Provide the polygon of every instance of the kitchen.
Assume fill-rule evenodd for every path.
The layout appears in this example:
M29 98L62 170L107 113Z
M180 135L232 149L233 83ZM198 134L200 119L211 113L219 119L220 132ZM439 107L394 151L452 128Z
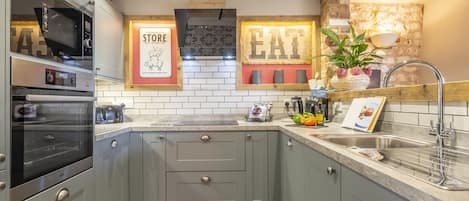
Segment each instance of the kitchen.
M158 0L5 0L0 3L0 61L4 67L0 73L0 115L4 117L0 123L0 201L202 201L213 200L270 201L446 200L469 200L469 139L468 71L464 61L469 43L465 36L469 5L466 0L443 1L439 0L293 0L288 2L277 0L246 1L242 0L178 0L169 2Z

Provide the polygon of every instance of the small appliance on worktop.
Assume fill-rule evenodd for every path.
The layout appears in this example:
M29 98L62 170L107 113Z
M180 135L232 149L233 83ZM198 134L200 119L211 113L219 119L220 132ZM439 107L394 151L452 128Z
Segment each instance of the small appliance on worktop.
M119 105L105 105L96 107L96 123L99 124L106 124L119 123L123 123L124 121L124 117L123 110L125 106L125 104L121 104Z

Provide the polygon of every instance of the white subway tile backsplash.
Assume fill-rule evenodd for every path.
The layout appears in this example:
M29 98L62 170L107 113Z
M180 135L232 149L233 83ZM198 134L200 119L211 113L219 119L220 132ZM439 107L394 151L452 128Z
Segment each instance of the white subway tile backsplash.
M197 84L186 84L183 86L184 90L201 90L201 85Z
M432 120L435 127L438 121L438 116L434 114L419 114L419 126L426 127L430 127L431 123L430 123ZM447 125L453 121L453 116L447 115L445 115L444 118L444 124Z
M157 91L141 91L140 94L140 96L146 96L150 97L155 96L162 96L160 95L159 95Z
M407 124L415 125L419 125L418 114L419 113L394 113L393 116L393 121L398 123Z
M188 102L189 98L187 97L170 97L170 102L174 102L172 103L179 102Z
M226 98L225 96L225 101L228 102L240 102L244 99L240 96L234 96L236 97L231 96L227 96Z
M165 103L164 106L164 108L169 109L173 109L182 108L182 103Z
M237 103L232 103L226 102L224 103L219 103L219 108L235 108L237 107Z
M403 112L407 112L424 113L429 113L429 103L427 102L402 102L401 105L401 111Z
M446 102L445 105L444 110L445 114L456 115L462 115L466 116L468 115L467 102ZM437 114L438 107L436 102L431 102L430 105L430 113L435 114Z
M158 110L154 109L142 109L144 110L140 110L140 114L145 115L156 115L158 114Z
M222 66L218 68L219 72L235 72L236 70L236 66Z
M134 102L137 103L143 103L152 102L152 98L150 97L134 97Z
M194 79L188 79L188 84L206 84L207 80L208 79L196 78Z
M172 115L176 114L176 110L174 109L159 109L158 112L159 115Z
M189 97L189 102L206 102L207 98L208 97L202 96L200 97Z
M400 112L401 110L401 103L399 102L389 102L387 103L386 104L384 109L385 111L394 112Z
M159 109L160 108L164 108L164 103L146 103L146 108L155 108Z
M201 72L218 72L218 67L214 66L216 67L210 67L206 66L208 67L201 67Z
M201 106L201 104L199 103L183 103L183 108L200 108Z
M159 91L158 96L176 96L177 94L177 92L175 91Z
M231 91L231 96L247 96L249 93L249 91L241 91L235 90L237 91Z
M103 94L104 97L118 97L122 95L121 91L104 91Z
M184 66L183 71L185 72L183 73L190 72L199 72L201 71L201 67L199 66Z
M230 73L228 72L220 72L216 73L213 73L213 78L230 78Z
M177 94L177 96L194 96L195 92L193 91L178 91Z
M195 109L194 112L196 114L211 114L213 113L212 109Z
M140 95L140 92L138 91L122 91L122 96L131 97L135 97Z
M218 108L218 103L208 102L202 102L201 104L201 108Z
M207 97L207 102L224 102L225 100L225 98L221 96L214 96L212 97Z
M213 74L211 73L195 73L194 76L194 78L212 78L213 76ZM186 77L184 78L188 78L190 77Z
M207 79L206 82L208 84L224 84L225 82L225 80L223 79Z
M231 92L227 90L223 90L225 91L213 91L213 95L222 96L230 96Z
M151 100L152 98L152 102L170 102L170 97L152 97Z
M219 86L217 85L201 85L200 89L203 90L218 90L219 88Z
M204 60L186 60L184 61L183 62L183 67L184 71L185 71L187 67L201 66L205 66L206 65L206 61Z
M143 109L147 108L146 104L144 103L134 103L132 107L134 109ZM128 107L130 107L129 105Z
M243 101L248 102L254 102L258 101L256 102L260 101L260 97L256 96L244 96L243 99Z
M263 96L267 94L267 92L263 90L250 90L249 93L250 96Z
M193 115L194 113L194 109L177 109L176 111L178 115Z
M218 66L216 67L220 66L224 66L225 64L224 60L207 60L206 62L206 66Z
M460 130L469 131L469 117L465 116L453 116L453 124L455 129Z

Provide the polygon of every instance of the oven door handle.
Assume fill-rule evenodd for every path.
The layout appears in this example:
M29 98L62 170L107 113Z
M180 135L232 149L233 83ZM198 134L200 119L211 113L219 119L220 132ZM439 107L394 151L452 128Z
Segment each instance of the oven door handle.
M97 100L96 97L73 96L66 96L46 95L33 95L29 94L27 95L26 96L26 100L32 102L93 102Z

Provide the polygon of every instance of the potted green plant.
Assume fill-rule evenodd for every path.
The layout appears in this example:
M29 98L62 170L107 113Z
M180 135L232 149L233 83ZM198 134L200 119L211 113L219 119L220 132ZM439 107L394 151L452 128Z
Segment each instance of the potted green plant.
M379 64L377 60L383 58L375 53L377 49L368 50L369 45L365 42L365 32L357 35L354 27L350 23L350 28L351 34L341 39L337 33L330 29L324 28L320 29L321 33L327 36L330 41L336 46L336 48L333 54L325 55L321 55L328 58L330 62L334 64L335 68L335 74L330 81L332 87L338 91L355 90L359 90L366 89L370 82L370 78L372 71L369 66L372 64Z

